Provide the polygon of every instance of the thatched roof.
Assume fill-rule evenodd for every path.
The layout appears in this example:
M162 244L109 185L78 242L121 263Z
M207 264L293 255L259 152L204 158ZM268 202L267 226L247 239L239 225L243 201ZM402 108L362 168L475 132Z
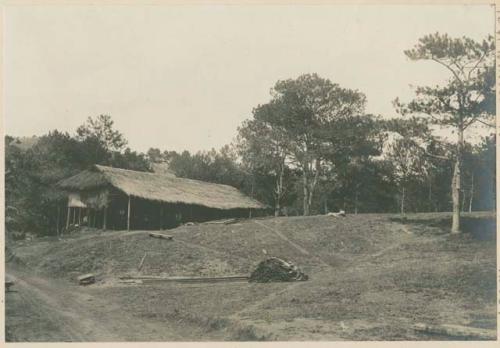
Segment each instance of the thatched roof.
M175 177L153 173L135 171L96 165L90 169L58 182L57 187L69 191L81 191L103 187L110 185L130 196L170 203L192 204L219 209L227 209L246 208L259 209L266 208L263 204L245 195L232 186L216 184L195 180Z

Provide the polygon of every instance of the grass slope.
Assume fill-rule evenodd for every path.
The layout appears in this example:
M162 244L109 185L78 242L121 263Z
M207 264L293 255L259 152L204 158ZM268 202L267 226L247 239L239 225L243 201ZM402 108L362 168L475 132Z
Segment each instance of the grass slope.
M204 328L205 339L254 340L258 339L299 340L326 340L429 339L430 337L413 331L411 325L418 322L465 325L489 329L496 328L496 252L494 215L490 214L466 214L464 221L466 233L457 237L446 234L451 219L449 214L412 214L402 219L398 216L365 214L340 218L322 216L255 219L229 225L206 225L184 226L167 232L175 237L171 242L148 237L146 232L106 232L52 242L19 243L16 248L16 256L41 275L73 279L78 273L98 272L104 283L120 275L139 273L137 268L143 256L147 253L141 273L155 275L214 275L247 274L266 256L276 256L292 260L309 274L310 282L257 284L239 283L211 284L159 284L144 286L94 286L90 290L97 296L115 301L142 320L181 322ZM450 339L446 337L431 337L437 339ZM184 339L201 339L193 336Z

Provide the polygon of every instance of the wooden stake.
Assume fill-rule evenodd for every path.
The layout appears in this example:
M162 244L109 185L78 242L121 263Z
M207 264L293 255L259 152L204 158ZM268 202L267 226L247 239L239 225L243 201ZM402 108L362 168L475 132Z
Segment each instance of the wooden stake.
M131 197L129 194L128 199L128 203L127 220L127 229L129 232L130 228L130 223L131 207Z
M106 230L107 228L107 206L105 206L103 212L103 229Z

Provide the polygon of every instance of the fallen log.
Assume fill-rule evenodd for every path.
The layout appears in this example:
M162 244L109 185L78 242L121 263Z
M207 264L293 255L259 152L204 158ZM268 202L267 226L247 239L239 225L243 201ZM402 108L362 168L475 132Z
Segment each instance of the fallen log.
M172 240L173 238L173 236L159 233L149 233L149 236L155 238L163 239L168 240Z
M444 335L452 337L469 338L481 340L497 340L497 335L496 331L478 328L449 324L435 325L420 323L416 323L418 324L413 325L413 329L417 331L431 334Z

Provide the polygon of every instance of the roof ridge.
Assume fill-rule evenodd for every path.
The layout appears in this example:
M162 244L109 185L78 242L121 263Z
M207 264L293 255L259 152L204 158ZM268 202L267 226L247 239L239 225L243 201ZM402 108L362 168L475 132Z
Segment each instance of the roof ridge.
M240 191L236 187L226 184L215 183L201 180L181 177L174 176L174 177L165 174L152 172L140 171L128 169L114 167L97 164L93 165L102 173L105 175L107 173L103 173L103 170L111 169L109 170L113 171L122 171L126 172L144 174L148 174L154 176L160 176L169 179L173 181L177 180L184 181L188 181L200 184L201 185L206 185L221 186L228 187L235 190Z

